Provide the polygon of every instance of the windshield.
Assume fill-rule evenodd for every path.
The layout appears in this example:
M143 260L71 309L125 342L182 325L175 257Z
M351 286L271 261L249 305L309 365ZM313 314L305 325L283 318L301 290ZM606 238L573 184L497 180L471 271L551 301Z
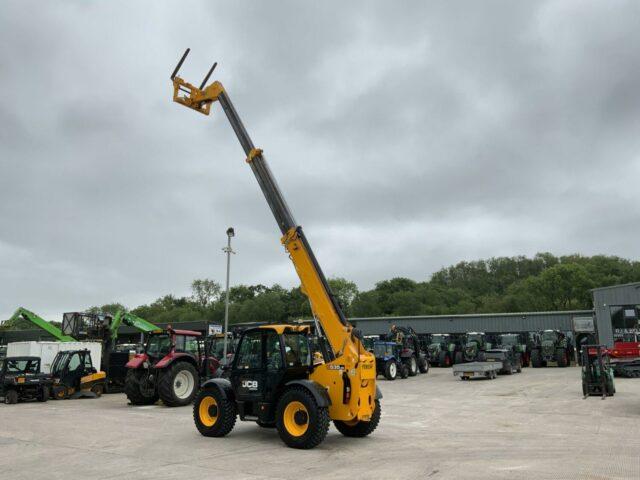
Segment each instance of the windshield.
M147 346L146 353L150 356L157 357L161 356L163 357L169 353L171 346L171 340L169 334L156 334L150 336Z
M501 344L503 345L507 345L511 346L517 344L517 338L519 338L515 335L503 335L501 338Z
M389 346L387 344L381 343L374 343L373 349L375 357L382 357L386 355L389 350Z
M211 339L208 354L220 359L223 357L224 351L224 338L216 338ZM232 344L229 338L227 346L229 353L232 349Z
M39 373L39 361L31 359L6 359L6 373L14 373L35 374Z
M437 335L433 335L431 339L431 344L438 344L443 343L447 341L448 337L447 335L439 334L435 334Z
M58 353L54 360L53 364L51 368L51 373L55 375L61 372L61 371L66 363L69 356L69 352L62 352Z
M469 334L467 337L467 343L473 342L482 343L482 335L480 334Z
M555 341L557 337L557 336L556 332L552 331L544 331L542 335L542 340L545 341Z

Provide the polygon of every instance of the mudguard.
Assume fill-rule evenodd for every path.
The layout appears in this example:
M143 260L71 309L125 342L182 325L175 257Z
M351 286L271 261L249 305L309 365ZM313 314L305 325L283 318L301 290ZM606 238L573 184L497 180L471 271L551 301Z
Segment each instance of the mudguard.
M209 388L214 388L218 390L223 398L228 399L226 400L234 401L235 397L231 383L228 379L224 378L212 378L203 383L200 388L202 389Z
M296 385L300 385L310 391L319 407L328 407L332 404L328 392L318 383L308 379L301 379L299 380L294 380L290 381L285 384L287 387Z

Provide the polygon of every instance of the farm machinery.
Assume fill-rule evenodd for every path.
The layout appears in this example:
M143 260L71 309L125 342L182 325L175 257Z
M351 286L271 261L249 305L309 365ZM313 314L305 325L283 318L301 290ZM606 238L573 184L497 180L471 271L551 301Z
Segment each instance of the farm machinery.
M461 351L459 342L452 334L432 334L427 347L427 354L430 365L442 367L450 367L454 362L457 352Z
M388 340L395 341L396 344L401 347L400 352L400 359L408 368L409 372L409 376L415 376L419 373L427 373L429 368L429 363L427 353L422 348L421 342L417 334L411 327L407 327L392 325L390 332L386 337Z
M483 332L470 332L463 336L463 346L461 350L455 353L454 362L456 364L473 362L477 361L480 362L484 362L485 358L485 351L491 348L491 343L489 343L486 334Z
M561 368L569 366L571 357L572 347L570 341L564 333L558 330L546 330L540 333L539 340L537 344L533 346L531 353L531 365L535 368L546 367L550 362L554 362Z

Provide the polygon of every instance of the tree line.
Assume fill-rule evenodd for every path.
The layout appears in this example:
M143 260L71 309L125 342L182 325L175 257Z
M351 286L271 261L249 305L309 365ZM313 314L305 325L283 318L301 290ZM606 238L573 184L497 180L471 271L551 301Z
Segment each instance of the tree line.
M372 290L360 291L355 283L343 278L332 278L327 281L348 317L397 316L567 310L592 308L590 288L640 281L640 262L605 255L587 256L578 255L556 256L549 253L539 253L531 258L523 256L490 258L486 260L464 261L437 271L428 280L420 281L399 277L378 282ZM270 287L259 285L237 285L230 288L229 320L232 324L258 321L277 322L311 317L310 305L299 287L288 289L276 284ZM154 323L175 323L189 321L205 321L213 323L224 323L224 292L217 280L199 279L192 282L190 296L164 295L151 303L132 308L133 313ZM112 303L107 305L92 307L89 311L111 313L127 307L118 303Z

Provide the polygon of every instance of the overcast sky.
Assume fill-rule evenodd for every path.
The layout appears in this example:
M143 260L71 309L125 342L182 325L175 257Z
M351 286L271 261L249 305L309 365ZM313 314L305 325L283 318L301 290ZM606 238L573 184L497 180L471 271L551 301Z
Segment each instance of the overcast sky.
M118 300L131 308L167 293L186 295L193 278L224 280L226 228L235 226L232 283L297 285L297 277L279 242L279 231L219 105L208 118L172 103L169 75L186 46L193 49L180 75L198 85L214 59L220 63L213 77L224 83L256 145L262 148L299 224L303 225L326 275L352 278L362 290L394 275L424 280L441 267L463 260L540 252L618 255L636 260L640 255L640 3L635 1L491 2L305 2L27 2L3 1L0 18L0 319L22 305L57 321L62 313Z

